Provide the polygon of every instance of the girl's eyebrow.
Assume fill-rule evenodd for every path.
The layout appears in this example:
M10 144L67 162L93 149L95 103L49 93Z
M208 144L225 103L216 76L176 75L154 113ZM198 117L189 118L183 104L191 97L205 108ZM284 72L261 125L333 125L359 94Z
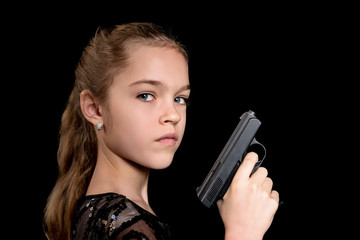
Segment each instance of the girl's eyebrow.
M134 82L130 84L129 83L129 87L136 85L143 84L147 84L157 86L163 87L164 86L162 82L155 80L150 80L144 79L142 80L141 80ZM178 93L186 90L190 90L190 85L188 84L180 88L177 92Z
M189 84L188 84L184 86L178 90L176 94L177 94L184 91L189 90L191 89Z
M128 85L130 86L128 87L135 85L144 84L148 84L156 86L161 86L163 85L162 82L155 80L151 80L143 79L145 80L140 80L132 83Z

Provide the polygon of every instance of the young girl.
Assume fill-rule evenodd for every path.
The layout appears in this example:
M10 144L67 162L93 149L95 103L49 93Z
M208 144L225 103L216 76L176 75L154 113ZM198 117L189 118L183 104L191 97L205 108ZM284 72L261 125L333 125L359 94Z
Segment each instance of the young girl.
M59 178L49 198L45 211L44 221L46 236L51 240L69 239L173 239L170 229L154 212L148 202L148 181L150 169L162 169L169 166L184 134L187 103L190 93L187 54L183 46L158 26L148 23L130 23L98 31L84 51L76 70L75 84L62 117L58 154ZM261 239L269 227L278 206L279 197L277 192L272 189L272 180L268 178L266 169L260 168L249 178L251 172L257 160L257 154L249 153L245 158L235 176L224 198L217 203L225 228L225 239Z

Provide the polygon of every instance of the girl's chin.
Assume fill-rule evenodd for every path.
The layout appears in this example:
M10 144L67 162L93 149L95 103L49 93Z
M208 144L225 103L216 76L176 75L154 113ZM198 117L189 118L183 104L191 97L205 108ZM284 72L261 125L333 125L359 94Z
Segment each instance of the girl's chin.
M174 156L174 152L159 152L156 154L151 154L134 157L132 161L141 166L145 168L157 170L165 169L169 167L173 161Z
M172 163L172 159L167 161L157 162L156 164L152 164L150 167L151 169L158 170L164 169L168 168L171 164Z
M173 160L173 155L169 156L168 156L160 158L155 159L149 163L147 167L151 169L159 170L168 168L171 164Z

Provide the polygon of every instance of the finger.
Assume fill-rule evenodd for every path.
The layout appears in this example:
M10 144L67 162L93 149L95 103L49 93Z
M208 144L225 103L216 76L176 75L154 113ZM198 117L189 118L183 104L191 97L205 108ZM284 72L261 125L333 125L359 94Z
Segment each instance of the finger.
M257 183L258 184L262 185L268 175L268 173L267 169L263 167L259 167L251 176L251 180Z
M239 167L234 177L235 182L236 181L240 181L244 180L249 179L251 173L255 165L258 160L258 156L256 153L252 152L251 152L247 154Z
M270 178L266 177L264 183L263 182L263 187L265 191L270 193L270 190L271 192L273 186L273 182Z
M270 197L274 199L278 202L279 202L279 194L276 190L272 190L270 194Z

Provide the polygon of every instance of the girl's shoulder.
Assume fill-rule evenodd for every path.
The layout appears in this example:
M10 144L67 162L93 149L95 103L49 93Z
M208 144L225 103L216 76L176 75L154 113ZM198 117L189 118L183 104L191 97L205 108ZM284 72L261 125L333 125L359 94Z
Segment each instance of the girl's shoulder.
M74 239L121 239L125 236L134 237L153 239L170 239L170 234L169 227L158 217L145 210L129 199L122 195L115 193L104 193L95 195L85 196L79 200L77 210L74 216L72 232Z

